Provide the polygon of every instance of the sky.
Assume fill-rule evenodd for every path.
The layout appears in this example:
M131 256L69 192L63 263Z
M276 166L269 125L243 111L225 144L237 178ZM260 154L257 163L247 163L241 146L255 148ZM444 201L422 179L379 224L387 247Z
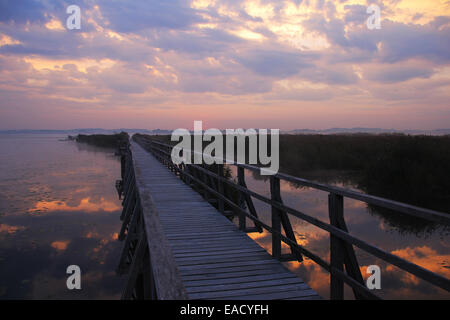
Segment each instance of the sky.
M185 128L192 129L194 120L202 120L205 128L273 128L288 130L299 128L320 129L339 127L368 127L404 129L433 129L450 128L450 0L329 1L323 0L160 0L74 0L66 1L0 0L0 130L21 129L124 128L166 129ZM68 30L66 23L69 16L65 11L72 4L81 8L81 30ZM381 29L369 29L366 22L370 15L366 10L371 3L380 6Z

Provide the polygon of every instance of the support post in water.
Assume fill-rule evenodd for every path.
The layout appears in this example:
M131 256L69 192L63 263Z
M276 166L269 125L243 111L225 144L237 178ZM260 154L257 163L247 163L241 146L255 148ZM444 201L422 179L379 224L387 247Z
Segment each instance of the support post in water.
M330 233L330 261L331 267L330 278L330 298L333 300L344 300L344 284L342 280L333 272L333 268L343 273L344 269L344 250L342 240ZM343 196L331 193L329 195L329 212L330 224L334 226L338 227L339 223L339 217L343 217Z
M224 175L224 165L222 164L217 164L217 172L218 176L222 178ZM223 181L222 181L219 179L217 179L218 192L221 194L224 194L224 190ZM218 199L219 204L218 206L219 210L223 215L224 213L224 201L220 197Z
M272 256L278 259L281 257L281 236L280 238L281 230L281 222L279 209L278 209L272 205L271 213L272 219L272 230L273 228L272 237ZM281 199L280 184L280 179L274 176L270 176L270 184L271 200L277 202Z

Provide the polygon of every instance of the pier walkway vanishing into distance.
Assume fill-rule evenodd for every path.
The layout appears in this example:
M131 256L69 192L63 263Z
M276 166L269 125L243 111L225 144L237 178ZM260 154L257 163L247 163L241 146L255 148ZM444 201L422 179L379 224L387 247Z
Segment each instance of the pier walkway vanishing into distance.
M242 164L234 164L237 168L237 181L225 178L223 165L206 166L191 164L174 165L171 159L171 146L154 139L137 137L129 145L121 147L122 178L116 185L120 195L124 197L121 218L123 223L118 237L124 244L117 273L128 274L128 281L122 299L154 299L163 300L206 299L253 299L257 300L280 299L322 299L303 280L283 266L282 261L302 261L306 256L330 273L330 299L344 299L344 283L352 289L356 299L380 299L364 283L354 250L354 246L446 291L450 291L450 280L354 237L348 232L344 218L343 198L347 197L416 217L443 224L450 225L449 215L341 188L326 185L279 173L270 177L270 198L247 189L244 170L259 171L258 167ZM280 179L329 193L329 224L283 204L280 188ZM326 261L297 243L289 218L300 219L328 232L330 236L330 262ZM270 254L246 234L253 232L262 232L264 228L272 237L272 250ZM252 198L268 203L272 209L270 226L259 219ZM290 249L290 254L282 254L282 242ZM229 217L238 217L238 227L231 221Z

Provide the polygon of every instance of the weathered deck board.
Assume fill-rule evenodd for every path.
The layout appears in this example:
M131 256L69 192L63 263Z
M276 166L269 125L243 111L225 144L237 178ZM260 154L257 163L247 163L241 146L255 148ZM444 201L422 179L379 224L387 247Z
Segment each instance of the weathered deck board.
M145 187L144 192L148 192L158 213L165 235L170 246L189 299L320 299L320 297L299 278L276 260L205 200L200 195L185 184L150 154L133 142L132 147L134 162L138 168Z

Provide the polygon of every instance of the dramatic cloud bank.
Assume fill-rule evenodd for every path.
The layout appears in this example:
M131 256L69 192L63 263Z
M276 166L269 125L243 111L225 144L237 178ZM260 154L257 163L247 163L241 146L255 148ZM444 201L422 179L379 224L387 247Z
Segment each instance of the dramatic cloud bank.
M447 0L334 1L316 0L193 0L98 0L58 1L0 0L0 129L29 128L118 127L172 128L191 126L193 120L203 120L208 127L267 127L284 129L337 127L434 128L447 127L450 122L450 4ZM66 30L66 8L73 3L81 8L81 30ZM368 30L366 9L371 3L381 7L381 29Z

